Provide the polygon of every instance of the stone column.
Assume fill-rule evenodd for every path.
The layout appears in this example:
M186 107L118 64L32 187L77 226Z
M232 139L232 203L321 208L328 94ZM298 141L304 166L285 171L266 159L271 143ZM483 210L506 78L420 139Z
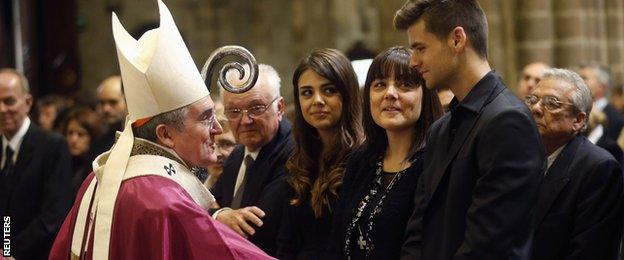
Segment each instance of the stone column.
M552 0L521 0L516 2L516 22L515 26L516 30L517 50L517 68L520 69L527 64L537 61L545 62L554 65L554 38L555 34L553 29L554 25L554 20L551 12L552 8Z
M607 37L607 49L609 65L614 77L614 83L619 84L624 84L624 2L621 0L606 0L606 15Z

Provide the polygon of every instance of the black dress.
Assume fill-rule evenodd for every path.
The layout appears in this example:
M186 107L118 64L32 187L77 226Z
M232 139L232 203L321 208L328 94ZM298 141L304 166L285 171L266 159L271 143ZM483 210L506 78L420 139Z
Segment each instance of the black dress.
M278 246L277 259L321 259L325 255L332 225L332 213L325 210L320 218L315 218L314 213L310 205L310 200L308 196L302 200L302 203L296 206L287 204L284 209L282 220L277 242ZM330 199L331 208L334 209L337 203L337 199ZM288 198L294 198L294 192L292 188Z
M407 222L413 211L414 205L413 199L419 177L423 169L423 148L410 159L412 165L401 172L393 173L384 173L379 162L382 158L371 158L370 152L363 150L353 154L347 165L339 202L340 212L336 212L334 223L335 228L332 235L333 242L330 248L331 259L349 258L354 259L398 259L404 239L405 230Z

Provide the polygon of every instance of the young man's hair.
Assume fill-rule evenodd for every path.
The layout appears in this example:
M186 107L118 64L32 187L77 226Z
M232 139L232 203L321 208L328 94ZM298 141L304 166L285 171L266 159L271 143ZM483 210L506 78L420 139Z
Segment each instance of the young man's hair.
M476 53L482 58L487 58L487 48L488 26L485 14L476 0L408 0L396 13L394 19L394 25L397 30L406 30L412 25L422 19L424 22L426 31L434 34L439 39L445 39L448 35L455 27L459 26L463 27L472 46Z

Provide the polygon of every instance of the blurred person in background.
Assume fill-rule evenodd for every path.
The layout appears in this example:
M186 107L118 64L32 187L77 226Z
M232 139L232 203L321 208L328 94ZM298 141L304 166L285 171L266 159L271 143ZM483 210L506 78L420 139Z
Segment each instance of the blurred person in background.
M592 110L589 116L587 128L584 132L590 142L606 150L622 165L624 155L622 150L614 139L610 138L608 135L604 134L604 127L607 122L607 118L604 112L597 110Z
M624 85L621 84L613 88L612 89L611 93L610 102L620 113L624 113Z
M606 67L602 66L595 62L588 62L580 65L579 73L591 91L592 96L594 101L592 109L604 112L607 117L607 122L604 131L611 139L617 140L624 124L624 116L611 104L610 104L608 99L612 81L611 75L609 71Z
M551 67L547 64L542 62L532 62L523 67L522 71L519 77L519 81L518 82L516 91L517 95L520 99L524 99L528 95L529 95L542 78L544 71Z
M52 243L71 204L71 161L67 144L60 134L45 131L32 122L28 116L33 100L29 90L28 81L22 73L12 69L0 69L0 131L2 135L0 143L1 150L0 175L0 216L10 217L11 244L10 255L16 259L47 259Z
M68 108L68 103L63 97L56 95L46 95L37 101L37 110L38 118L37 122L41 128L47 131L58 131L58 129Z
M65 137L68 143L70 153L72 157L72 163L74 174L72 178L72 189L75 193L80 186L85 177L84 173L86 168L90 168L91 161L87 160L89 151L94 141L101 137L105 129L98 114L89 107L84 106L74 108L68 112L67 116L63 122L61 128L62 133Z
M121 77L116 75L107 78L97 87L97 103L96 110L105 123L107 124L108 128L104 135L98 140L96 140L92 149L92 159L111 148L115 140L115 133L122 130L127 113L127 107L123 91Z
M221 134L215 136L215 152L217 156L217 162L207 167L207 176L204 182L205 186L210 189L217 182L223 171L223 167L224 163L231 153L237 144L232 131L230 127L227 119L223 113L223 106L221 102L215 102L216 117L223 130Z

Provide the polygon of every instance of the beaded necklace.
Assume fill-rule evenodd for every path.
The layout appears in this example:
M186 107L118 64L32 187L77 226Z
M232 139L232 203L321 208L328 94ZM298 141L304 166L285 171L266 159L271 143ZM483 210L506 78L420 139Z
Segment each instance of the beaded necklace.
M350 248L352 240L351 236L357 224L366 208L370 205L369 203L375 198L378 193L381 193L381 196L377 202L373 205L374 207L367 220L365 233L358 226L359 234L357 243L360 248L365 251L365 256L367 259L374 246L372 236L374 225L374 217L383 210L381 206L388 193L401 178L404 172L412 166L408 167L396 173L396 174L385 189L381 192L379 191L381 187L383 167L383 157L380 157L377 163L377 167L374 180L368 194L359 203L356 211L347 228L345 238L345 245L343 249L347 259L351 259Z

